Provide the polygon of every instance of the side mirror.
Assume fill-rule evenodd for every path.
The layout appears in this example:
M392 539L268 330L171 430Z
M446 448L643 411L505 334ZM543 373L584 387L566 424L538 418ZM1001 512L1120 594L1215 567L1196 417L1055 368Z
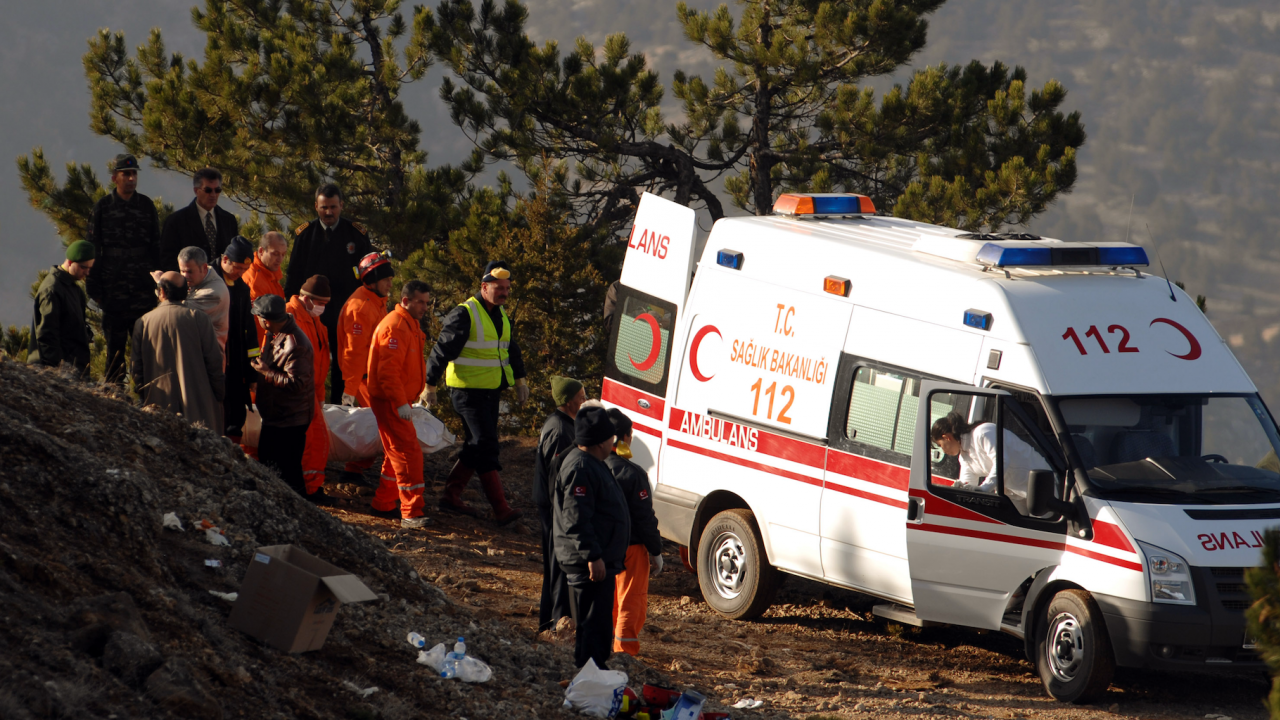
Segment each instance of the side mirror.
M1033 516L1039 517L1051 513L1058 514L1070 519L1075 517L1075 506L1070 503L1057 498L1054 492L1057 480L1054 472L1049 470L1033 470L1029 472L1027 504L1029 513Z

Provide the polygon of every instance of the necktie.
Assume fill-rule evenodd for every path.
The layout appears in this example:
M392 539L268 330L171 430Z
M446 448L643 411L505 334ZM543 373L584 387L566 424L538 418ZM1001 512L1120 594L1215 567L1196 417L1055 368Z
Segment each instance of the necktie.
M211 252L216 254L216 230L213 219L212 212L206 214L204 228ZM212 253L209 257L213 257Z

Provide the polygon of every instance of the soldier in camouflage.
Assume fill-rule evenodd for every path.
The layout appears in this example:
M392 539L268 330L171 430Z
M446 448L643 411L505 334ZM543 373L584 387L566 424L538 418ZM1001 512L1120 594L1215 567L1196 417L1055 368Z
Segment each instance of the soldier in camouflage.
M136 191L139 164L132 154L120 154L115 157L111 177L114 189L95 204L92 213L88 239L95 247L96 263L86 284L89 296L101 307L103 330L107 343L106 379L119 384L124 384L125 348L136 321L156 306L155 283L149 272L159 266L160 228L157 212L152 199Z

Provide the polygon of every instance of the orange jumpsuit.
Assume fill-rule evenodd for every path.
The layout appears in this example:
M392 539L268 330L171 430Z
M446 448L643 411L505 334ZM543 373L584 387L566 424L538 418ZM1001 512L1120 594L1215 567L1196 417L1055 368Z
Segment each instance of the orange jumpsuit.
M372 290L363 284L352 293L341 309L338 322L338 362L344 381L344 392L355 397L360 407L372 407L366 383L366 376L373 333L380 323L387 315L387 299L379 296ZM372 465L373 460L361 460L346 463L345 471L361 474Z
M251 302L264 295L273 294L287 300L280 282L283 276L283 270L273 271L263 264L255 253L252 265L245 272L242 278L250 290ZM265 331L260 324L255 323L260 348L262 346ZM323 378L328 376L318 376L316 378L317 383L324 386Z
M419 324L400 304L377 325L369 355L367 388L385 454L380 485L371 504L375 510L388 511L393 509L398 495L403 519L423 516L424 498L423 454L412 422L398 417L397 408L415 401L425 386L426 370L425 345L426 337Z
M323 487L330 446L328 432L323 413L325 390L324 384L322 380L315 383L316 409L307 431L302 465L306 493L311 494ZM298 326L312 343L313 349L315 379L327 378L330 362L327 329L317 317L313 317L307 310L300 296L295 296L288 301L286 308Z

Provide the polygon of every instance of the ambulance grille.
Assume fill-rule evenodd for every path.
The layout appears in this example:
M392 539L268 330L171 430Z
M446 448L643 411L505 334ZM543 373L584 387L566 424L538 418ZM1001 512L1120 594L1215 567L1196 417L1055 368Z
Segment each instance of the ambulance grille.
M1210 568L1214 580L1215 590L1223 608L1234 611L1242 611L1248 609L1252 604L1244 579L1244 568L1240 567L1232 568L1219 568Z

